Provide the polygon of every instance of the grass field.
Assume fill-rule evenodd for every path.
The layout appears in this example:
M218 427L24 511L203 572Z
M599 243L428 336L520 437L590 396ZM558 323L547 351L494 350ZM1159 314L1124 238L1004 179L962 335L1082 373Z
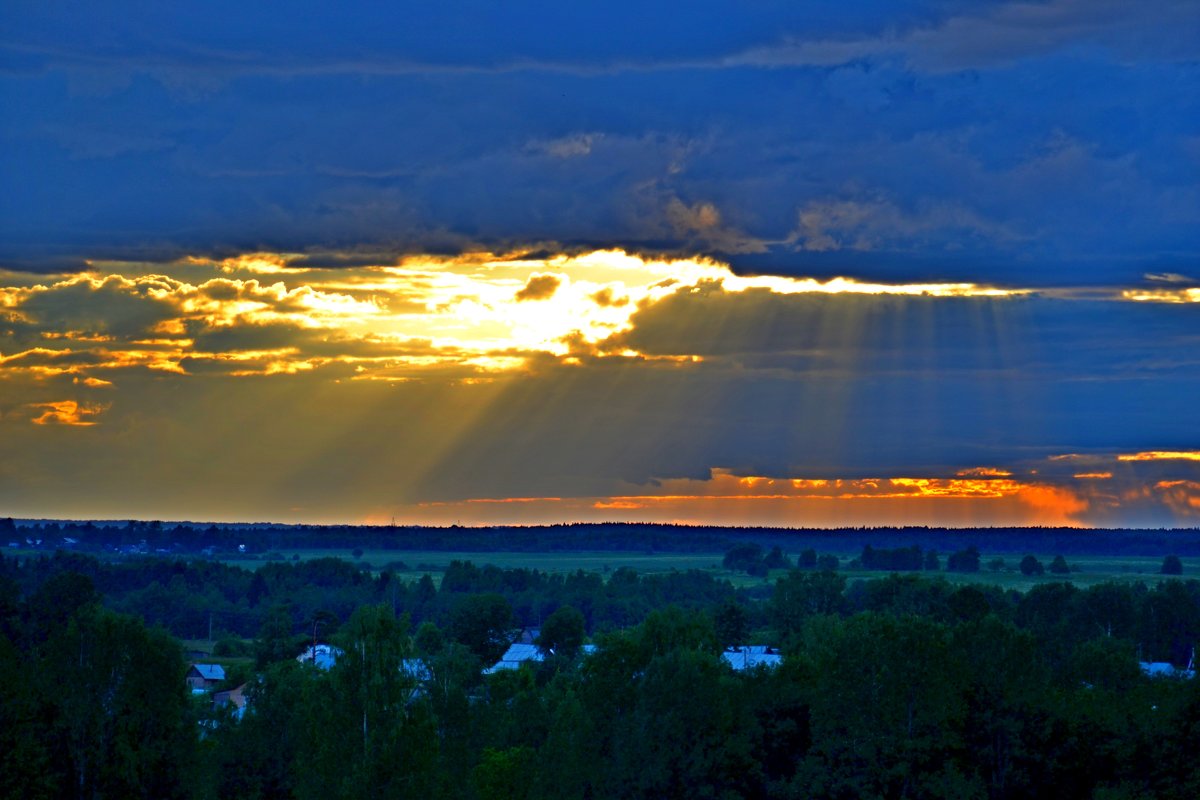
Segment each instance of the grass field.
M479 566L490 564L502 568L529 568L551 573L569 573L580 569L605 574L622 567L630 567L642 575L696 569L712 572L715 576L728 579L736 586L754 586L772 582L783 573L777 570L764 579L721 568L722 553L649 553L601 551L551 552L365 550L359 559L347 550L305 549L280 551L285 560L336 557L368 564L378 572L401 561L407 569L394 569L405 581L415 581L428 572L438 582L441 572L453 560L470 561ZM955 584L981 583L1024 592L1038 584L1067 580L1082 588L1108 581L1143 581L1149 583L1173 577L1159 574L1162 558L1129 556L1083 556L1067 559L1072 571L1066 575L1045 574L1039 577L1024 576L1017 568L1024 553L984 553L981 558L983 567L979 573L965 574L942 571L923 574L940 576ZM841 570L847 580L879 578L887 574L879 571ZM1184 578L1200 576L1200 558L1183 558ZM267 562L261 559L229 559L229 563L253 569ZM997 558L1004 559L1005 567L997 572L989 568L989 563ZM844 564L858 556L857 552L836 553ZM1047 568L1054 554L1035 554Z

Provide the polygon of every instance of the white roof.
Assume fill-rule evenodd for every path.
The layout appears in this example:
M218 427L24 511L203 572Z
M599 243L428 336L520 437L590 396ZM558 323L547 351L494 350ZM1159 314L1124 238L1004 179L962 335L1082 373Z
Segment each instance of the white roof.
M763 645L747 645L727 648L722 654L722 658L736 671L751 669L761 666L769 668L773 668L782 663L782 656L773 648Z
M1140 662L1139 664L1143 673L1150 677L1165 677L1184 678L1189 679L1195 676L1194 670L1177 668L1173 664L1166 662Z

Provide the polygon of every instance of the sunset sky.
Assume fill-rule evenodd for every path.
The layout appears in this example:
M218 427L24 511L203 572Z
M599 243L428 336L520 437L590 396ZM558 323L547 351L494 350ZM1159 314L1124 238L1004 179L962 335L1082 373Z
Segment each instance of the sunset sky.
M873 3L640 3L232 4L15 2L0 10L0 516L467 524L617 520L766 525L1200 525L1200 7L1193 0Z

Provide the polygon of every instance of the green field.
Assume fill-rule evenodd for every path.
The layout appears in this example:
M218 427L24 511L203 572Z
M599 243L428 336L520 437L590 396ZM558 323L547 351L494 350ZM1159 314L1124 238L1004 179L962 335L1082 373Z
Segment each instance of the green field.
M502 568L528 568L550 573L567 573L582 569L607 574L619 568L628 567L643 575L697 569L728 579L736 586L754 586L772 582L783 573L777 569L764 579L724 569L721 565L723 553L650 553L602 551L515 552L507 551L427 551L365 550L358 559L349 550L335 549L279 550L284 560L336 557L369 565L372 570L380 571L402 561L407 569L394 569L405 581L415 581L428 572L438 582L442 570L453 561L470 561L478 566L493 565ZM985 553L981 556L982 570L975 574L954 573L943 571L923 574L940 576L955 584L982 583L1025 592L1037 584L1067 580L1082 588L1108 581L1144 581L1150 583L1174 577L1159 574L1162 558L1130 556L1082 556L1067 559L1072 571L1066 575L1055 575L1048 571L1041 577L1024 576L1017 567L1024 553ZM843 569L842 573L849 581L883 577L887 572ZM226 559L226 563L254 569L268 562L264 556ZM1183 558L1184 578L1200 576L1200 558ZM843 564L858 556L858 551L837 553ZM997 558L1004 559L1005 567L997 571L990 568L988 563ZM1035 554L1047 568L1054 554Z

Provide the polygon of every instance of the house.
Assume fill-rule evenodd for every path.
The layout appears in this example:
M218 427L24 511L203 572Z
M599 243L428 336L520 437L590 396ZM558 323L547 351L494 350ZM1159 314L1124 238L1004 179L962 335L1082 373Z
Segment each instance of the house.
M328 644L314 644L306 648L296 659L300 663L311 663L321 670L328 671L343 653L341 649Z
M541 663L544 659L544 654L538 646L528 643L516 642L511 644L498 662L482 672L486 675L494 674L500 671L518 669L523 663Z
M745 646L730 646L722 654L722 659L736 671L741 671L760 667L773 668L782 663L782 657L775 648L764 645L749 645Z
M243 683L235 688L213 693L212 701L214 710L227 706L232 706L234 710L234 716L240 720L245 711L247 700L244 692L247 684Z
M1188 668L1178 668L1168 662L1139 662L1139 665L1144 675L1153 678L1165 678L1190 679L1195 677L1195 670Z
M498 662L488 669L483 670L484 675L494 674L501 671L518 669L524 663L536 664L545 660L546 652L536 645L519 641L511 644ZM579 651L585 655L590 655L595 652L596 646L592 644L584 644Z
M213 664L192 663L189 668L185 679L190 689L194 692L202 692L208 690L225 679L225 673L222 666Z

